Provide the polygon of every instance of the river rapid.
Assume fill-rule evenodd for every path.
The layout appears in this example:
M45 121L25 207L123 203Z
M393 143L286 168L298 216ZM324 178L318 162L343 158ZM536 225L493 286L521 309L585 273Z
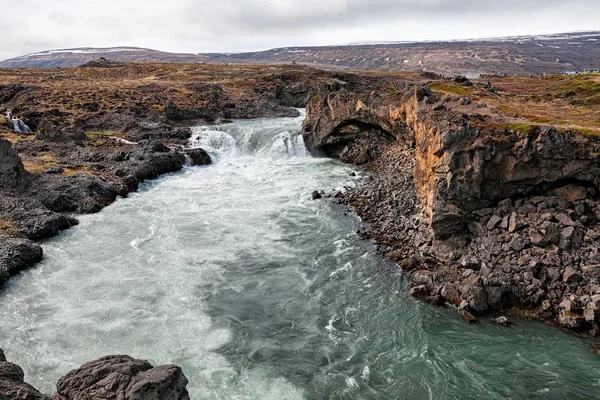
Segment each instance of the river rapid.
M357 237L360 220L329 200L311 201L313 189L335 190L359 184L361 176L351 177L354 168L332 160L312 158L306 152L299 134L302 117L240 121L225 125L195 128L192 143L209 151L216 162L210 167L190 167L141 186L141 190L95 214L80 217L81 224L44 243L45 259L39 266L12 279L0 296L0 344L12 361L24 367L27 381L43 392L53 393L57 379L83 363L110 354L125 354L148 360L155 365L172 363L181 366L190 381L188 388L192 399L592 399L600 398L600 359L589 351L590 342L535 322L517 321L511 329L493 324L487 316L478 324L468 325L453 311L425 305L407 296L408 285L397 269L376 255L373 245Z

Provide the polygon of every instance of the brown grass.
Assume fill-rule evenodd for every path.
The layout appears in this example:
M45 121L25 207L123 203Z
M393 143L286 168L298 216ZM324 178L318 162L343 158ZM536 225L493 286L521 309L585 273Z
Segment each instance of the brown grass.
M7 220L0 220L0 235L5 235L14 236L18 233L17 232L12 222Z

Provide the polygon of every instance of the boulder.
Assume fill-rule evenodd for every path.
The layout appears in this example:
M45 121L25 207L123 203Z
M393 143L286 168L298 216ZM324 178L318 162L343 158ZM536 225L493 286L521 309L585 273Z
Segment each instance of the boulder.
M574 313L566 310L561 310L558 319L559 323L562 327L567 328L573 330L580 330L584 328L586 324L585 319L583 315Z
M42 259L43 253L42 248L31 240L19 238L12 238L0 235L0 288L8 278L27 268L31 267Z
M477 321L477 319L475 316L465 309L459 310L459 315L464 318L467 322L472 323Z
M194 148L192 149L186 149L185 154L190 158L192 166L198 166L211 165L212 161L210 156L204 149L198 148Z
M497 318L493 321L497 324L499 324L507 327L511 324L509 320L505 317L503 316L501 316Z
M189 400L189 396L186 388L188 381L180 367L169 365L154 367L145 360L138 360L125 355L116 355L106 357L84 364L79 368L70 372L58 381L56 400L124 400L128 399L145 400Z
M443 298L449 303L458 306L461 302L460 294L454 285L450 283L448 283L442 286L441 293L440 293Z

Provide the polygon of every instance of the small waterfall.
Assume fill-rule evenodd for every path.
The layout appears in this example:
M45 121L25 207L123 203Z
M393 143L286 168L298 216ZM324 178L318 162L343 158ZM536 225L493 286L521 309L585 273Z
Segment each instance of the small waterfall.
M20 119L13 117L12 122L13 120L14 131L18 133L32 133L31 129Z
M299 118L289 118L287 123L274 123L272 119L267 119L248 121L238 121L234 124L226 124L211 126L202 126L193 128L193 134L188 146L202 148L210 154L213 161L228 158L244 156L265 157L278 159L282 158L303 157L308 155L299 129L300 123L305 116L302 111Z

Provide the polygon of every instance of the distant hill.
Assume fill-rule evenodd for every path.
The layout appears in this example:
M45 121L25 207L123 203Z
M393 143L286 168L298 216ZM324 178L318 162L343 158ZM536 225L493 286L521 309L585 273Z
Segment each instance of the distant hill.
M438 42L416 42L374 43L316 47L292 47L275 49L259 52L235 53L179 54L139 48L121 47L104 49L86 48L55 50L32 54L0 62L0 67L69 67L78 66L101 57L116 61L141 62L196 62L219 63L297 63L329 68L390 71L407 71L422 70L451 75L456 74L474 75L496 71L503 73L523 75L544 72L559 72L600 68L600 32L579 32L575 33Z
M193 54L164 52L150 49L131 47L114 47L112 48L82 48L51 50L26 55L10 59L0 62L0 67L4 68L27 67L54 68L66 68L79 66L104 57L108 60L124 62L176 62L191 63L203 61L197 55Z

